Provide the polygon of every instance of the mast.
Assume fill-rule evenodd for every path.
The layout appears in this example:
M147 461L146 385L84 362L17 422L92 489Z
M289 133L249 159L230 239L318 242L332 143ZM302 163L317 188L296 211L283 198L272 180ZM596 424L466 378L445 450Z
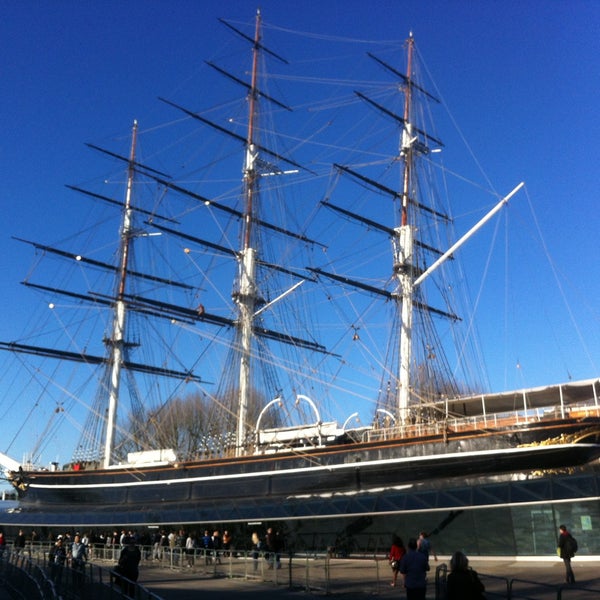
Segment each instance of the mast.
M239 391L236 442L236 456L242 456L247 426L247 415L250 392L251 370L251 348L253 320L257 301L256 274L256 250L252 244L252 234L253 220L258 192L258 175L257 171L258 149L254 139L256 112L258 97L257 84L261 15L258 9L256 17L251 80L248 98L249 106L249 118L246 143L246 152L243 173L245 205L242 245L239 261L239 289L234 298L239 308L240 356Z
M436 143L441 144L438 140L417 127L411 121L413 117L413 93L416 91L436 100L433 96L413 82L413 68L414 40L411 32L407 41L407 72L404 78L405 88L405 96L400 155L403 160L403 170L401 200L401 226L395 229L394 246L394 268L399 284L401 307L399 369L399 382L397 394L397 409L400 426L408 425L410 414L412 339L413 315L415 307L424 306L415 299L415 291L422 282L444 262L503 207L525 184L521 182L474 226L423 272L419 273L413 256L415 247L422 244L415 239L415 225L410 222L409 204L423 208L416 197L416 179L413 174L416 157L421 151L417 136L421 135ZM457 318L446 312L445 316ZM438 314L445 314L440 311L434 311Z
M395 270L399 283L401 303L400 343L399 364L399 384L397 401L399 422L402 426L407 423L409 415L410 387L410 368L412 348L413 296L413 268L412 261L414 246L414 226L409 223L408 207L411 190L411 181L414 159L412 146L414 139L412 132L411 118L412 90L412 65L414 46L414 40L411 33L407 43L407 66L404 111L404 126L402 132L400 155L403 159L403 175L401 217L401 225L396 230L396 237L394 241L395 251Z
M135 164L135 155L137 136L137 121L133 121L132 138L128 168L127 184L120 243L120 261L118 274L116 300L114 306L113 326L110 339L105 342L109 347L109 367L110 371L109 392L109 399L103 462L104 469L111 465L111 457L114 444L114 440L122 366L125 359L125 340L126 306L125 297L129 258L132 236L132 214L131 201Z

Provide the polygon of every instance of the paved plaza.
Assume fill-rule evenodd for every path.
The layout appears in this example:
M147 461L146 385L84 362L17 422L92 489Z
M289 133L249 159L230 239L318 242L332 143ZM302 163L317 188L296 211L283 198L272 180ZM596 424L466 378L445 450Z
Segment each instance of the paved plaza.
M208 573L179 571L147 567L140 572L140 583L166 600L184 600L200 597L204 600L269 599L319 598L327 595L344 600L357 600L377 596L384 598L404 598L405 594L401 587L391 588L388 565L383 565L378 577L373 577L372 561L345 559L331 560L332 576L329 588L302 586L295 577L291 587L285 563L276 574L276 582L267 573L265 580L239 577L215 577ZM481 576L486 588L488 598L506 598L507 583L512 581L512 598L532 600L556 600L558 592L564 581L564 567L561 561L550 560L542 561L475 559L470 564ZM562 589L562 600L600 599L600 569L597 561L574 559L573 564L577 580L576 586ZM434 578L436 565L448 564L448 559L441 558L437 563L433 562L427 598L433 600L435 596ZM335 577L343 572L342 580Z

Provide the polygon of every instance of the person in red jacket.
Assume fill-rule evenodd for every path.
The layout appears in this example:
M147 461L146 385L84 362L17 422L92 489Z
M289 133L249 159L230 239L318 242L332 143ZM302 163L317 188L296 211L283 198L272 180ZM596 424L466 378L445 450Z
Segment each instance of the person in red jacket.
M393 577L392 581L390 585L394 588L396 586L397 578L400 566L400 562L402 558L405 554L406 550L403 543L401 538L395 535L394 535L392 539L392 545L390 549L389 556L390 565L392 569Z

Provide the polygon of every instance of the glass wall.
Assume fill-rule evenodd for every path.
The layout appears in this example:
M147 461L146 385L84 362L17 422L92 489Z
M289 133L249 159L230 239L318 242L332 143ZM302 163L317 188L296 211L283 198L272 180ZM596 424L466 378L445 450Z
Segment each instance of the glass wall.
M569 502L548 502L520 505L444 511L439 510L414 513L348 517L332 519L291 521L277 524L285 535L289 547L296 550L321 549L331 548L339 556L358 552L379 553L388 551L392 535L399 535L406 544L410 537L417 537L420 531L428 531L435 553L449 556L456 550L461 550L469 556L556 556L556 550L559 524L565 524L578 541L579 548L578 555L600 555L600 501L596 498Z
M512 477L484 481L451 480L427 482L415 489L383 492L377 500L370 495L348 499L337 507L339 517L296 519L283 519L276 525L283 529L291 547L299 550L333 548L340 555L359 552L387 552L393 534L400 536L406 545L409 538L418 536L420 531L428 531L435 552L448 556L458 549L471 556L555 556L559 525L565 524L578 541L578 555L600 555L600 465L593 464L577 471L549 474L539 477ZM336 502L332 499L327 510L331 513Z
M387 553L394 533L406 543L422 531L428 532L435 552L447 556L460 549L470 556L555 556L559 525L564 523L578 540L578 555L600 556L600 464L594 463L576 471L525 476L520 474L489 477L433 479L410 486L327 496L316 493L308 497L288 497L273 495L208 503L199 507L192 502L166 504L160 510L132 512L130 507L115 507L110 515L111 527L134 529L142 532L150 525L171 530L202 531L206 528L232 531L240 549L249 549L252 530L264 535L269 526L277 530L285 537L287 549L294 551L323 551L329 549L337 555ZM43 506L37 511L7 510L0 514L0 526L10 538L21 527L41 529L49 522L55 533L80 530L103 532L107 526L90 524L97 515L106 519L106 514L94 512L95 507L91 504L88 512L45 513ZM175 513L180 522L171 522ZM80 524L73 520L85 518Z

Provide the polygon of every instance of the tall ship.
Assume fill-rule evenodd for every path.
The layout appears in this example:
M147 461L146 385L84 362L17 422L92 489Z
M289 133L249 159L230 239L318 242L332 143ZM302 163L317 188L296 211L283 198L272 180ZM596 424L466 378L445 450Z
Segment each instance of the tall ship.
M430 508L433 493L439 509L473 504L477 489L520 481L542 482L594 468L600 455L600 380L594 379L490 394L469 355L471 323L459 310L459 256L488 223L523 191L523 182L496 196L487 213L456 236L452 214L437 185L444 142L429 121L440 101L422 79L414 37L407 37L404 57L368 56L384 83L355 82L342 99L326 94L304 112L305 125L294 125L293 109L276 93L287 78L266 68L287 69L287 61L263 40L260 12L251 33L225 20L224 30L251 51L246 71L234 72L214 60L205 65L240 102L217 103L214 86L193 100L160 99L178 139L167 148L176 157L146 151L155 132L134 121L126 150L89 145L112 169L99 186L68 185L80 203L72 214L75 233L56 244L18 239L36 252L36 264L23 283L42 300L53 325L0 345L28 373L9 388L22 409L22 436L32 406L50 408L52 417L29 456L19 461L7 451L0 456L6 477L18 494L18 507L2 515L3 524L102 526L159 523L241 522L376 515ZM72 424L65 443L77 442L71 459L39 465L43 446L65 422ZM63 267L69 278L54 276L47 263ZM349 140L362 133L363 147L351 147Z

